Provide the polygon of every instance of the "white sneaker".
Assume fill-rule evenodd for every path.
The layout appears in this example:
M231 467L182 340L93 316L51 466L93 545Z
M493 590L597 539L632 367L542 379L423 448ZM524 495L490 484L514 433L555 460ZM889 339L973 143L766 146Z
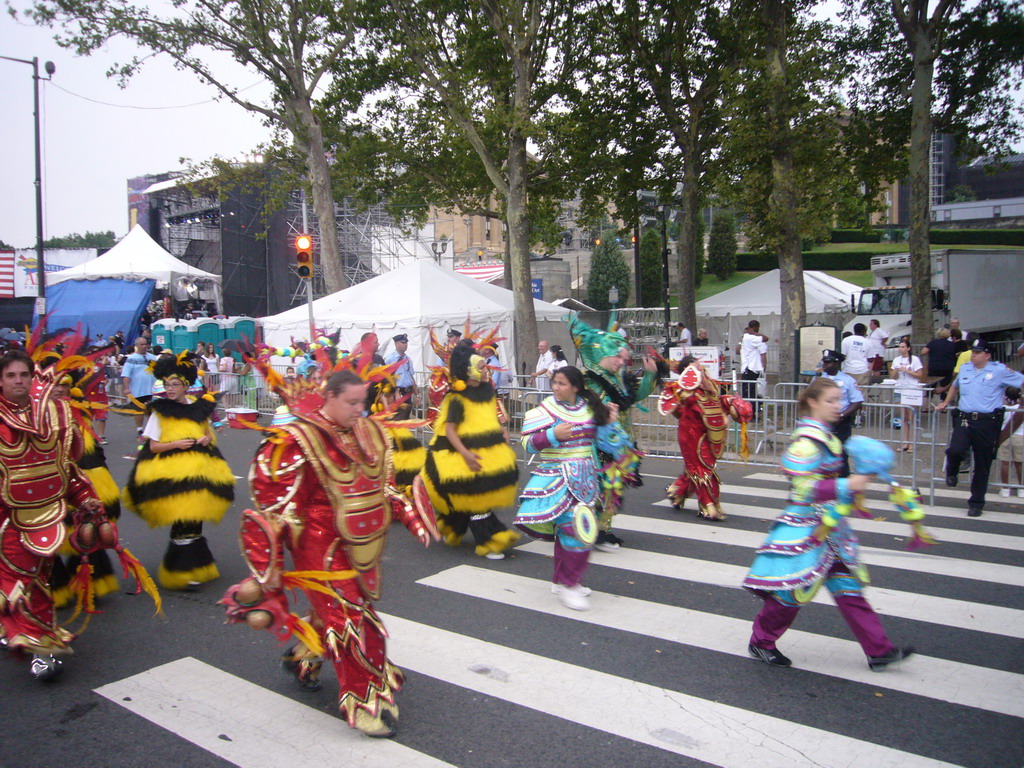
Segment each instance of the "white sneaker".
M1000 497L1009 498L1011 494L1010 488L1001 488L998 493Z
M485 556L486 559L493 560L501 560L505 559L505 554L502 552L488 552Z
M580 585L576 585L572 587L565 587L557 594L563 605L569 609L581 611L589 609L589 599L584 592L585 588Z
M559 583L552 583L551 588L552 593L558 595L562 593L567 587ZM589 596L592 592L591 588L581 585L576 585L576 586L584 596Z

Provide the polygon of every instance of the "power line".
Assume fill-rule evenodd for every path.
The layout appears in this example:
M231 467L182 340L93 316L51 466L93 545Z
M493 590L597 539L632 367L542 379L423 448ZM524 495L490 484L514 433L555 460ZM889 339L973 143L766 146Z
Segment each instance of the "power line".
M102 101L76 93L65 88L55 82L50 81L49 85L58 89L65 93L95 104L115 108L141 110L145 111L154 110L166 110L181 109L204 105L217 101L216 97L197 102L187 104L167 106L143 106L120 104L116 104ZM237 94L250 89L260 84L260 82L256 82L249 86L238 90Z

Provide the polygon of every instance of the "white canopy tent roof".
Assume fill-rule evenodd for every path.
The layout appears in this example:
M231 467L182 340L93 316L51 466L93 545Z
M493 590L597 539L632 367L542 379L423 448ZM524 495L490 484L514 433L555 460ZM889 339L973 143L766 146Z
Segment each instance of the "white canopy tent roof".
M331 332L340 330L340 345L350 350L366 331L375 331L380 339L383 356L392 350L391 337L404 332L409 336L408 354L419 371L438 362L429 345L429 329L432 325L442 342L449 327L462 330L468 314L473 330L498 325L507 340L499 344L499 359L509 370L515 370L513 317L513 296L510 291L445 269L430 259L422 259L313 302L315 327ZM303 305L261 320L265 342L276 347L288 347L292 338L309 339L309 305ZM567 310L543 301L533 300L541 337L558 344L571 353L573 348L563 319Z
M189 265L175 257L161 246L139 225L135 225L127 235L103 255L78 266L46 274L47 284L53 285L69 280L94 280L110 278L134 281L154 280L158 288L170 290L176 299L183 300L199 297L212 299L219 310L221 306L221 277Z
M768 373L775 373L774 367L777 363L777 356L772 353L779 344L793 342L780 339L781 323L781 288L779 282L779 269L764 273L746 282L696 303L697 326L707 330L712 344L733 347L739 340L743 330L749 320L756 319L760 322L760 331L769 337ZM819 271L804 271L807 323L831 325L841 329L851 315L849 306L851 294L858 294L861 287Z

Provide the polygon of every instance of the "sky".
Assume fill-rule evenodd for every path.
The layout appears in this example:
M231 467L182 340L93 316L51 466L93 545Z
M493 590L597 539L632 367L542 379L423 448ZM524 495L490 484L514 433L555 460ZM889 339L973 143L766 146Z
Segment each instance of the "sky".
M28 60L38 56L40 76L45 77L44 62L51 61L57 66L52 83L40 81L44 237L112 230L118 238L128 233L127 178L182 169L182 156L198 162L213 156L241 157L269 138L269 131L256 116L227 101L213 102L214 88L200 84L193 74L175 70L167 59L151 58L124 90L104 74L113 63L130 58L137 49L127 41L118 41L88 57L78 57L54 43L52 30L16 21L0 12L0 55ZM18 248L35 246L35 216L32 66L0 59L0 240ZM231 82L239 87L254 86L244 93L251 99L265 98L270 89L229 61L217 70L238 72Z

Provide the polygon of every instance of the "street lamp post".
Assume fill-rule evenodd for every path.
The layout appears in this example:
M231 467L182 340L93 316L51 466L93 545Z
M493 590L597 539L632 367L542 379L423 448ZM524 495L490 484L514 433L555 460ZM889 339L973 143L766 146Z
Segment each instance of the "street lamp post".
M436 262L439 264L447 249L448 243L446 239L439 241L432 241L430 245Z
M55 65L49 61L45 62L44 68L49 78L39 78L39 60L37 56L30 60L24 60L0 55L0 59L31 65L33 69L34 103L35 177L36 227L36 241L38 296L42 301L37 313L42 317L45 313L45 269L44 250L41 166L41 146L39 92L39 83L41 79L49 80L55 72Z
M620 296L618 287L614 285L609 289L608 297L612 312L616 311Z

